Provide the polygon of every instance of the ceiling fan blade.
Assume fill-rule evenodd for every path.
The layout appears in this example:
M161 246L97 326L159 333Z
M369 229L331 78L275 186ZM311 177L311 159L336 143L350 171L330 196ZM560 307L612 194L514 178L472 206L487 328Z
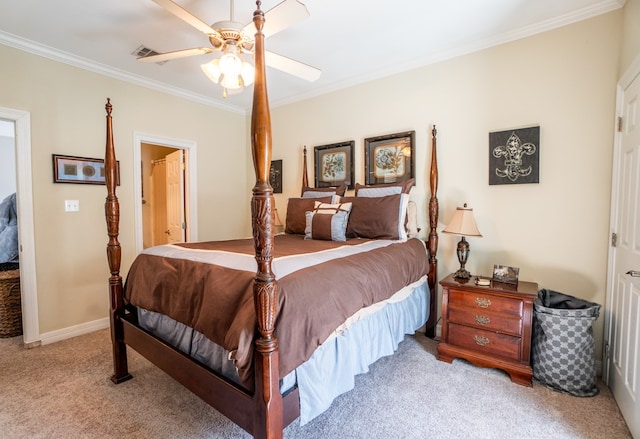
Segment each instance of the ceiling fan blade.
M194 48L175 51L140 57L136 58L141 62L156 63L187 57L198 55L207 54L215 51L211 48L207 48L201 47L199 48Z
M263 30L263 34L268 37L300 22L309 17L309 13L305 5L297 0L285 0L265 13L265 22ZM252 21L243 28L244 32L253 37L256 33L256 29Z
M311 82L317 80L321 74L321 70L303 63L294 60L265 50L265 63L269 66Z
M170 0L151 0L160 6L193 27L208 35L219 35L219 33L208 25L174 2Z

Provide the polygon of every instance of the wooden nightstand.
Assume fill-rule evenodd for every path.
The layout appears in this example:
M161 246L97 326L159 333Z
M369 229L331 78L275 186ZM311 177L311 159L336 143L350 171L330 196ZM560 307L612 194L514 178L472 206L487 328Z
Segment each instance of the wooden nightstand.
M512 381L522 385L531 386L532 370L530 361L533 309L533 302L537 295L537 283L519 281L517 286L492 281L490 286L476 286L474 276L466 282L457 280L450 275L439 283L443 286L442 297L442 330L441 341L438 346L438 359L450 363L455 358L463 358L477 366L499 368L509 373Z

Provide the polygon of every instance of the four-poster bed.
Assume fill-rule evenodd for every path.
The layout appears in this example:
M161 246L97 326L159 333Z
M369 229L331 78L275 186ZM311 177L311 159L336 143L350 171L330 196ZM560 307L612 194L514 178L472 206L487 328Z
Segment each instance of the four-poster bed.
M438 208L437 194L436 131L432 130L432 155L430 172L429 231L427 250L421 240L399 236L365 237L339 242L319 240L313 216L307 217L307 234L274 236L272 189L269 184L269 168L271 160L271 127L265 75L263 26L264 16L258 0L253 20L258 31L255 37L255 77L251 129L252 154L256 178L251 204L253 239L215 243L191 243L164 249L153 249L138 257L132 266L125 289L120 273L121 251L119 240L119 204L116 194L117 169L113 138L111 102L107 101L107 137L105 159L107 197L105 208L109 240L107 250L109 266L110 314L114 373L111 380L117 384L129 379L126 345L131 347L255 437L281 437L283 428L301 415L305 402L304 366L327 356L317 354L331 343L341 343L387 312L391 319L404 321L394 333L389 335L391 348L399 342L398 338L424 324L428 335L434 337L436 318L437 235L436 231ZM193 340L204 340L222 349L224 355L232 357L237 377L224 373L199 354ZM230 308L224 308L204 293L182 294L197 289L191 284L185 287L185 278L201 279L197 283L216 284L218 278L233 279L236 290L225 283L222 302L231 303ZM157 316L191 334L186 347L150 322ZM401 212L409 195L405 193L383 197ZM333 282L349 287L322 302L319 290L331 290ZM340 209L361 206L371 202L354 196L352 202L339 204ZM370 353L375 349L367 347L365 365L390 352ZM174 289L181 294L160 297L158 291ZM405 225L402 216L396 219L400 236ZM336 205L315 201L316 208ZM245 265L250 258L254 272L249 272ZM162 272L154 266L158 263L169 270ZM323 379L310 374L306 381Z

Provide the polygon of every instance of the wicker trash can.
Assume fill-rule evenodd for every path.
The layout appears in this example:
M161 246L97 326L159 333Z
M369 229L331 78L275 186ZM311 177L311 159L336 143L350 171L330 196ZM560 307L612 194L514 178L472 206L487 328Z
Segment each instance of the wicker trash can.
M0 271L0 338L6 338L18 336L22 334L21 290L20 289L20 269L14 269L16 270Z

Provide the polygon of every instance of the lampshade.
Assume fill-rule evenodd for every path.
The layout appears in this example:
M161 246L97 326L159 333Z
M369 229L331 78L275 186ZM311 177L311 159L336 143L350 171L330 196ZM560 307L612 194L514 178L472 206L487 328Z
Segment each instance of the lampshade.
M201 68L210 80L221 85L224 88L223 97L226 97L227 90L236 90L241 91L244 86L250 85L254 82L255 72L254 66L240 58L237 54L237 50L234 44L227 44L221 57L201 65Z
M446 233L464 236L469 236L482 237L475 223L472 208L468 208L466 202L463 207L457 207L453 217L446 228L442 232Z

